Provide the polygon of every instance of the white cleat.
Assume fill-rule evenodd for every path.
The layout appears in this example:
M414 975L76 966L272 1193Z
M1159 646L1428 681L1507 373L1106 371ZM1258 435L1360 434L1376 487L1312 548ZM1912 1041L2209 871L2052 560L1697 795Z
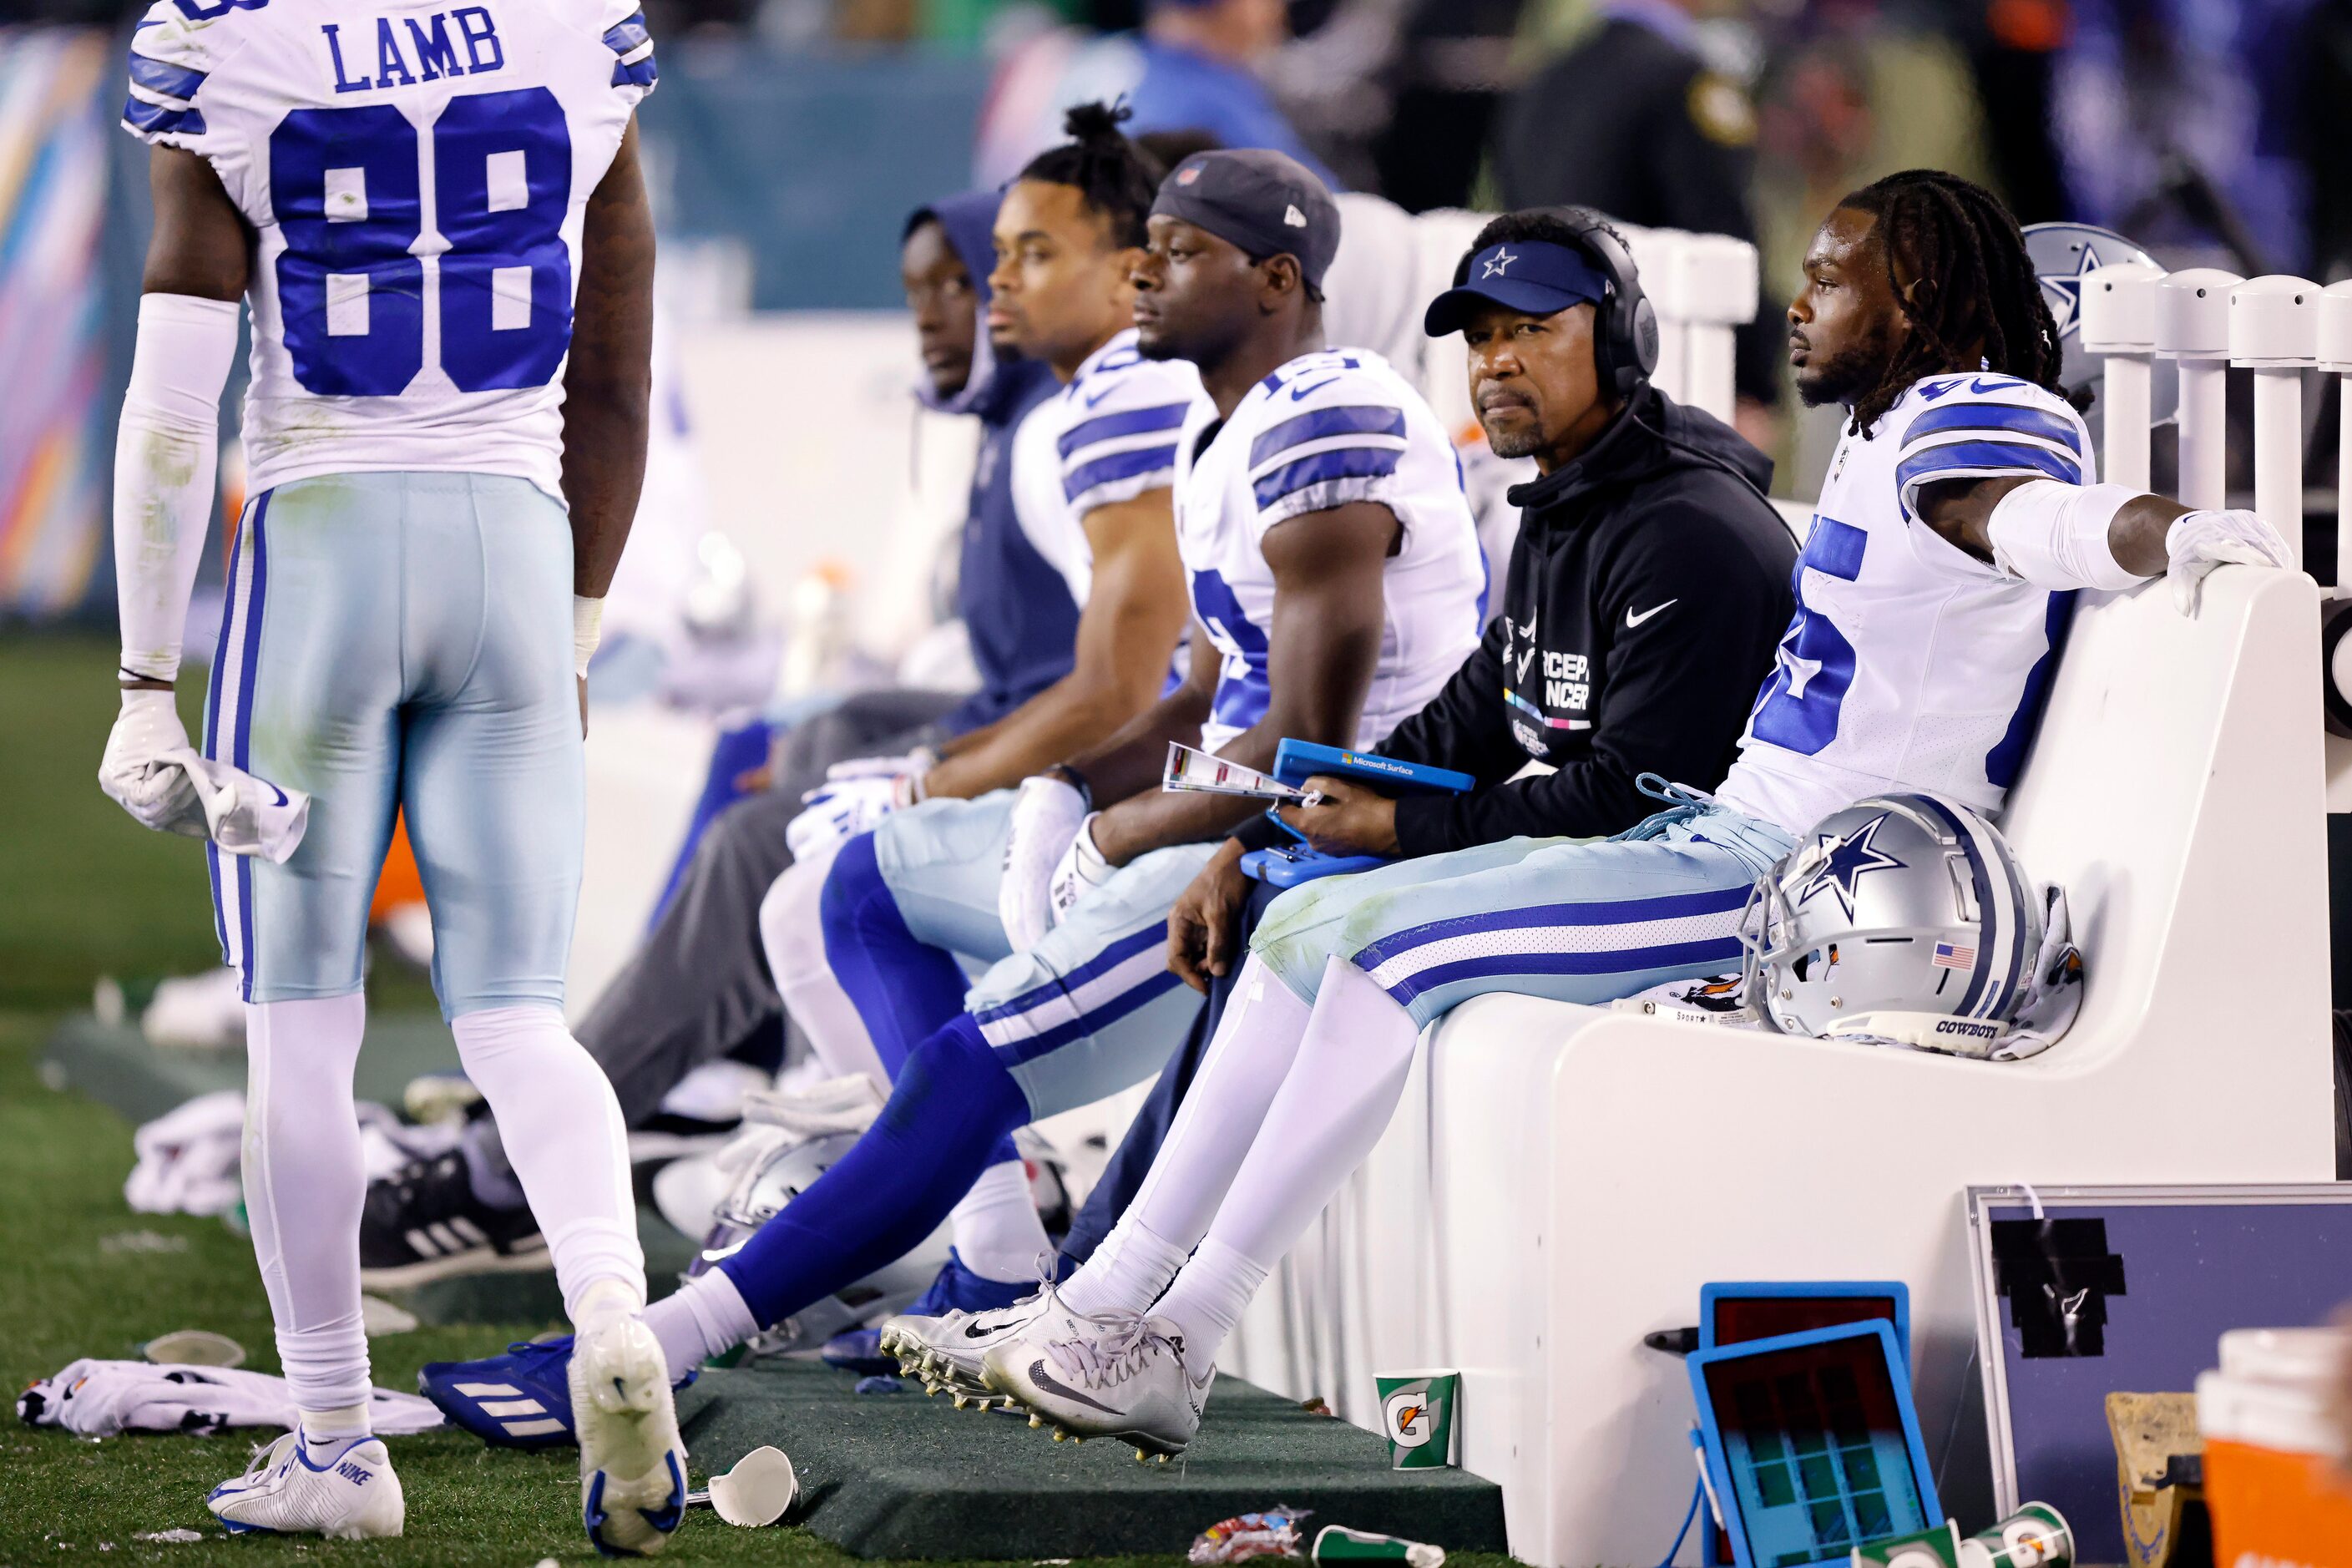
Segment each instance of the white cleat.
M1181 1336L1168 1320L1123 1311L1076 1320L1078 1332L1026 1332L992 1348L984 1358L988 1383L1030 1409L1032 1426L1051 1426L1055 1441L1108 1435L1134 1446L1139 1460L1181 1453L1196 1435L1215 1368L1194 1379L1185 1365Z
M687 1456L677 1426L668 1371L659 1342L640 1320L617 1316L577 1335L568 1372L574 1427L580 1445L583 1521L592 1542L606 1556L658 1552L684 1518Z
M977 1313L952 1311L939 1317L898 1316L885 1325L880 1342L911 1375L919 1375L931 1386L954 1396L956 1407L988 1410L1001 1405L1010 1407L1009 1391L992 1384L985 1375L984 1359L991 1349L1039 1330L1056 1338L1094 1331L1096 1323L1064 1306L1053 1283L1047 1282L1035 1293L1008 1307Z
M288 1433L257 1455L246 1474L212 1489L206 1505L230 1533L304 1533L339 1539L399 1537L404 1524L404 1496L382 1440L372 1437L324 1445L313 1452L299 1430Z

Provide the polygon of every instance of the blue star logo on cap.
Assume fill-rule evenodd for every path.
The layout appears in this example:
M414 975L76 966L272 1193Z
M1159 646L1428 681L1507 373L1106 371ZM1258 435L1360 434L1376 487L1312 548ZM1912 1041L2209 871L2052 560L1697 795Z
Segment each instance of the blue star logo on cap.
M1863 876L1876 869L1903 868L1907 864L1874 847L1874 835L1888 818L1884 812L1840 840L1818 837L1815 843L1826 850L1824 858L1796 898L1802 904L1826 887L1835 891L1846 919L1853 919L1857 884Z
M1481 275L1482 279L1505 275L1509 265L1520 258L1505 249L1498 250L1496 255L1486 262Z

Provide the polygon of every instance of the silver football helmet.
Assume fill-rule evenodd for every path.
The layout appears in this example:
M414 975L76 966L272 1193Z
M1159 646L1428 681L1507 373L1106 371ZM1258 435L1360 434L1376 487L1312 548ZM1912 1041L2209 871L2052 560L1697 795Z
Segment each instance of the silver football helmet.
M1976 810L1940 795L1908 792L1868 797L1826 816L1754 887L1742 923L1747 993L1784 1033L1829 1037L1859 1036L1968 1057L1990 1058L2011 1030L2031 988L2044 933L2044 901L2001 835Z
M744 1246L752 1236L814 1182L858 1140L859 1132L844 1131L801 1139L780 1135L752 1155L716 1209L703 1246L687 1272L688 1278L703 1274ZM945 1226L898 1260L759 1334L749 1342L752 1355L766 1355L823 1342L836 1333L905 1310L947 1262Z

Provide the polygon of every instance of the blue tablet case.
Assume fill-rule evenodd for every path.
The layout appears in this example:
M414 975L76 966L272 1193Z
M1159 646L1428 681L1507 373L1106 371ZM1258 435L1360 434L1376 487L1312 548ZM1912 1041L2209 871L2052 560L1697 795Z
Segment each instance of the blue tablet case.
M1280 782L1300 787L1312 776L1322 775L1360 781L1389 795L1466 792L1475 786L1475 777L1465 773L1287 738L1279 743L1272 773ZM1328 857L1315 851L1272 810L1267 814L1295 842L1290 845L1249 852L1241 862L1244 874L1276 887L1287 888L1324 877L1368 870L1388 863L1386 858L1372 856Z
M1891 1323L1874 1321L1700 1350L1686 1363L1697 1406L1709 1480L1739 1568L1804 1568L1845 1564L1854 1546L1932 1527L1944 1520L1914 1408L1907 1373Z
M1902 1281L1870 1280L1866 1281L1727 1281L1709 1283L1702 1287L1699 1349L1881 1317L1893 1323L1898 1352L1907 1363L1910 1348L1908 1287ZM1727 1334L1727 1319L1740 1327Z

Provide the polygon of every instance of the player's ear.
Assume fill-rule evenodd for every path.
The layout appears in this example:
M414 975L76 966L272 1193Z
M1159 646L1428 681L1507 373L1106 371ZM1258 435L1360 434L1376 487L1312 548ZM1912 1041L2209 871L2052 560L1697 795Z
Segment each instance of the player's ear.
M1260 302L1262 310L1270 313L1279 309L1286 299L1303 288L1303 276L1297 258L1287 254L1277 254L1258 264L1261 278Z

